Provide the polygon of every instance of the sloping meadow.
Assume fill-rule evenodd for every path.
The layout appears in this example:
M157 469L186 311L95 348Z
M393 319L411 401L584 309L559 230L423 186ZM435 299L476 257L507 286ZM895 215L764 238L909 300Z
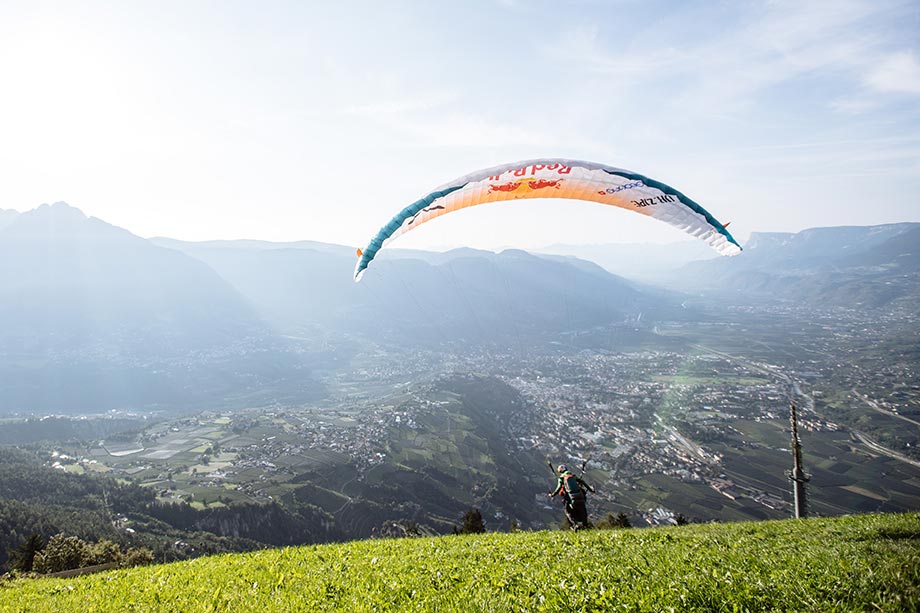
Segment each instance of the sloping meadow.
M870 515L839 518L578 532L530 532L390 540L371 540L332 545L298 547L210 557L172 564L114 571L72 579L24 579L0 583L0 612L117 612L136 611L167 612L460 611L920 611L920 514L900 515Z

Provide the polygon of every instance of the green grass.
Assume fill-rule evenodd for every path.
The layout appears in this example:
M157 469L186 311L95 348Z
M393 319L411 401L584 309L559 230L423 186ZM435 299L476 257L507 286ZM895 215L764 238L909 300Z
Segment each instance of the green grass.
M800 521L699 525L659 529L571 532L544 532L369 541L259 551L99 574L71 579L16 580L0 586L0 611L162 612L450 611L908 611L920 609L920 514L864 516Z

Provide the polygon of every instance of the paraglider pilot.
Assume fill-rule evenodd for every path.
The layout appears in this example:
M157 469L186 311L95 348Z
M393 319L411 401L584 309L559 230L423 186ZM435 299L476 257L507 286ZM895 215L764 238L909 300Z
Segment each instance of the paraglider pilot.
M557 469L558 476L556 489L547 495L551 498L560 495L564 496L566 517L572 529L577 530L587 528L586 491L595 492L595 488L573 473L562 463Z

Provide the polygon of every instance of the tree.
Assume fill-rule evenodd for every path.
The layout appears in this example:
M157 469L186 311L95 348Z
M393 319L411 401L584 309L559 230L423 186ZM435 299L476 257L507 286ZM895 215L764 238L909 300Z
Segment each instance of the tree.
M154 560L154 556L150 549L143 547L129 548L125 553L120 564L124 567L130 567L146 565L152 563Z
M416 521L410 520L406 520L402 526L403 530L406 537L417 537L422 536L422 530L420 525Z
M66 537L62 534L57 534L50 539L44 549L34 556L33 571L45 574L80 568L83 561L89 554L89 544L74 536Z
M631 524L627 516L624 512L620 512L615 515L611 513L608 513L605 518L598 522L597 527L603 529L626 528L631 528Z
M423 536L423 530L421 525L417 522L413 520L405 520L403 521L389 521L385 522L380 531L380 535L385 538L389 538L418 537Z
M34 532L15 549L11 553L11 569L27 572L32 572L35 555L41 551L45 546L45 542L41 535Z
M689 524L690 522L682 513L678 513L675 517L675 522L677 526L681 526Z
M46 574L104 564L116 564L121 567L130 567L151 564L154 560L154 553L146 547L134 547L123 552L117 543L104 539L96 543L89 543L75 536L65 537L62 533L54 536L42 550L35 554L33 567L25 570ZM34 540L30 538L24 545Z
M88 545L85 558L81 562L81 567L112 563L121 563L123 555L119 545L109 540L102 539L97 543Z
M485 528L483 519L480 510L474 508L466 512L463 517L463 522L458 531L459 534L472 534L485 533Z

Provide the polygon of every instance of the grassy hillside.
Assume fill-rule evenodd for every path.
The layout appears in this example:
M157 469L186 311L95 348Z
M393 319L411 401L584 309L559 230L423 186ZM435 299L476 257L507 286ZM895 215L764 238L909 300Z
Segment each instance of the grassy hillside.
M125 611L240 612L347 611L847 611L910 611L920 609L920 514L906 514L755 523L697 525L662 529L498 534L393 540L376 540L225 555L69 579L19 580L0 584L0 611L121 612Z

